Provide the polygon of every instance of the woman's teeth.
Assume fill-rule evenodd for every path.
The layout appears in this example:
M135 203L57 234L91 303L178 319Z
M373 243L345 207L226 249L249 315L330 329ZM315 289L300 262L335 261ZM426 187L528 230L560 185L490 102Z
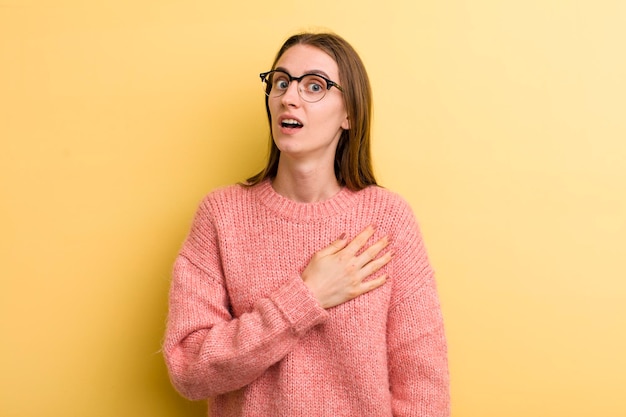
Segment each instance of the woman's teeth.
M281 122L281 126L285 127L289 127L294 128L302 127L302 124L297 121L298 120L292 119L286 119Z

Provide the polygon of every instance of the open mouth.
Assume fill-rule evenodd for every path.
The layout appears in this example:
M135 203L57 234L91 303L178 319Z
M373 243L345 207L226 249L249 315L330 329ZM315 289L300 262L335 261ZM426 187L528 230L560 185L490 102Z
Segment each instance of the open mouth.
M299 128L303 127L302 123L301 123L294 119L285 119L281 121L281 126L285 128Z

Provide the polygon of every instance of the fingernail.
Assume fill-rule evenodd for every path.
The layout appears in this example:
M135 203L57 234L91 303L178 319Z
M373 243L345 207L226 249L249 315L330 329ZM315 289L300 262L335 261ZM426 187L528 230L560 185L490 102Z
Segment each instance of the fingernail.
M342 240L346 237L346 233L345 232L343 233L339 236L338 240Z

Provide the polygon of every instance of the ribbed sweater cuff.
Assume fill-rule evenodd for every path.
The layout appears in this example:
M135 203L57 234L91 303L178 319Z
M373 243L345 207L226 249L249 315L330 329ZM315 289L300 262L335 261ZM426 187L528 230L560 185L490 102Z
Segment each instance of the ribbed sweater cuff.
M270 297L289 323L296 334L301 334L307 331L314 326L323 322L327 319L328 315L327 311L323 309L313 295L302 281L300 277L296 276L277 291Z

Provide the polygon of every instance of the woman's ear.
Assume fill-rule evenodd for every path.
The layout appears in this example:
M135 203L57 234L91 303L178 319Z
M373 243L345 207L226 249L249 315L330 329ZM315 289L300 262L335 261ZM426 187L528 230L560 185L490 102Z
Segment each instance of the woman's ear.
M342 121L341 128L344 130L349 130L350 128L350 123L347 115L346 117L343 122Z

